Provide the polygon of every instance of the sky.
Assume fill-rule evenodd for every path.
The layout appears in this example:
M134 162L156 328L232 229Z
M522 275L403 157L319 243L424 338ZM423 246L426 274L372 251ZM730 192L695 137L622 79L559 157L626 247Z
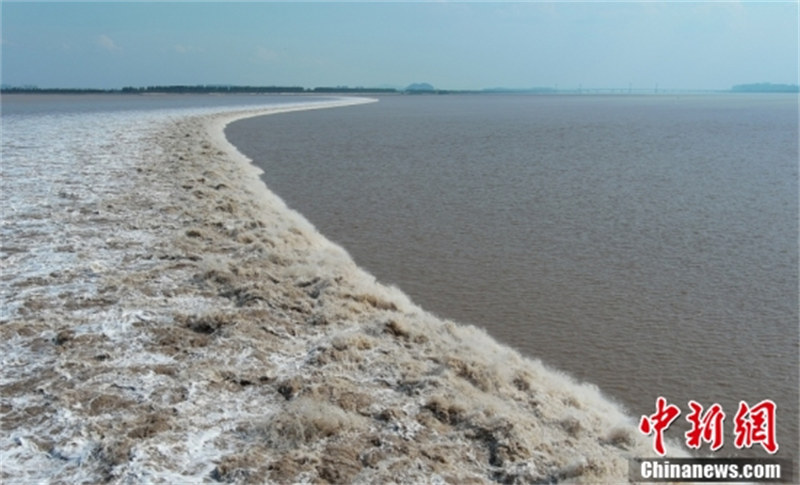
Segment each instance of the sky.
M14 86L117 89L126 86L220 84L224 85L404 87L413 82L427 82L440 89L459 89L555 87L560 89L593 88L674 89L727 89L736 84L763 82L798 84L798 1L773 2L737 1L711 2L324 2L164 3L126 2L41 3L2 1L2 57L0 82Z

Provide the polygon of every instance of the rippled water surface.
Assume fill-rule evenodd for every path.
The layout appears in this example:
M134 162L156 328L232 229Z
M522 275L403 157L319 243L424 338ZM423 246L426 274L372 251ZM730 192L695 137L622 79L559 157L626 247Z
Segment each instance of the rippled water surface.
M733 418L740 399L752 404L768 398L777 402L780 451L791 457L797 452L798 312L798 204L797 193L798 141L797 98L790 96L717 95L672 97L492 96L387 97L372 105L243 120L228 127L228 138L264 169L266 184L382 281L398 285L418 303L441 316L482 326L501 340L598 386L638 415L654 413L656 397L664 396L688 414L687 400L693 399L707 406L718 401L728 413L726 439L732 444ZM764 456L758 447L749 453Z

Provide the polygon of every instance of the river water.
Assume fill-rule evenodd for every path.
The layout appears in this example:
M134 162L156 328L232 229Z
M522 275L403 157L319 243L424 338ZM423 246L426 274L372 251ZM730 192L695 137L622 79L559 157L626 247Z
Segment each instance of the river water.
M227 137L262 168L267 186L304 215L326 236L345 247L357 262L383 282L397 285L420 305L440 316L484 327L498 339L602 389L636 416L653 414L659 395L681 408L683 414L667 436L682 441L691 399L707 407L719 402L727 415L723 453L767 456L760 446L739 451L733 447L734 415L741 400L753 405L767 398L777 403L779 456L796 457L798 429L798 107L796 96L772 95L622 96L502 96L389 96L374 104L243 120L228 126Z

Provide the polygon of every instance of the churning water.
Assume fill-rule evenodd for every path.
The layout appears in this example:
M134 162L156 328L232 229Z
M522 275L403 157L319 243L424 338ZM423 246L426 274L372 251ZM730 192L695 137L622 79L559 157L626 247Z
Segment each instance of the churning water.
M373 100L345 99L289 104L215 103L204 97L165 97L143 110L150 98L105 96L3 98L0 244L0 421L5 432L0 437L0 482L126 483L224 481L241 483L330 481L363 483L496 481L535 483L577 479L593 483L625 481L629 457L651 454L650 441L635 431L634 423L598 392L496 343L474 327L441 321L413 304L399 290L382 286L261 184L255 168L222 138L223 125L233 119L258 114L353 105Z
M397 285L422 306L444 317L482 326L502 341L597 385L625 404L634 416L653 413L658 395L679 406L684 414L669 435L681 440L690 399L707 406L719 402L728 415L725 452L732 455L733 416L740 400L752 405L766 398L777 402L779 455L796 457L798 428L798 108L796 96L593 96L483 96L387 97L375 104L244 120L229 126L227 137L265 170L266 185L303 214L328 237L346 247L356 261L383 281ZM765 456L758 445L749 454Z

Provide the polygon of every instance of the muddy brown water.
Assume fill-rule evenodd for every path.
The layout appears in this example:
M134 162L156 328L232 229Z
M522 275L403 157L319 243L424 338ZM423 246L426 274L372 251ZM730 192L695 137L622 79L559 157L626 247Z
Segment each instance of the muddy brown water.
M441 316L482 326L499 340L598 386L637 416L654 413L656 397L664 396L684 412L667 435L682 441L689 400L721 404L729 417L726 422L724 455L768 456L760 446L740 451L733 447L733 418L740 400L753 405L766 398L777 402L779 457L797 455L798 310L797 98L790 96L715 95L711 96L493 96L385 97L377 104L243 120L228 126L227 138L263 169L266 185L304 215L326 236L345 247L357 262L384 282L397 285L421 306Z

